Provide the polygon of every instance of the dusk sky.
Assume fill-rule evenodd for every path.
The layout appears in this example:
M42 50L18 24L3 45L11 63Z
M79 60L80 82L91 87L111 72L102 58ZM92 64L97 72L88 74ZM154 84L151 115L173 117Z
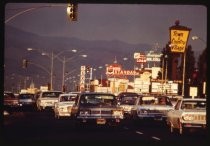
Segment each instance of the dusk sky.
M161 48L163 48L169 40L169 27L175 24L176 19L180 21L180 25L186 26L192 29L190 33L188 44L192 45L193 50L202 50L206 47L207 29L207 7L200 5L164 5L142 4L94 4L82 3L78 5L78 21L73 22L69 21L66 11L67 4L61 4L60 6L46 7L29 11L18 16L6 23L6 25L10 25L26 31L45 36L55 36L74 37L85 40L119 40L124 42L133 44L144 43L151 45L157 45ZM33 7L39 6L50 5L50 3L27 3L7 3L5 10L5 20L6 20L17 13ZM192 41L191 37L195 35L204 40L200 40ZM59 5L58 3L52 5Z

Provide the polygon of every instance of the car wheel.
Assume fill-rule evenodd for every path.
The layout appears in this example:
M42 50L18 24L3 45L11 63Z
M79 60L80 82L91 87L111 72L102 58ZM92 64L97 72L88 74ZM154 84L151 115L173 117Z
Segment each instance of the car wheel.
M37 106L37 110L40 111L41 111L41 108L38 104Z
M57 119L57 114L55 112L54 115L55 119Z
M172 123L170 123L170 132L173 133L174 131L174 129Z
M180 121L179 128L179 134L182 135L183 133L183 127Z

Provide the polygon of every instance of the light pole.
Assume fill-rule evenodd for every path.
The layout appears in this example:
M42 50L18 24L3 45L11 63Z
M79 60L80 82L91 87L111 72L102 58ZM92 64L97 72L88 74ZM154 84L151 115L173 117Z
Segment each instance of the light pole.
M64 91L65 85L65 74L66 70L65 72L66 68L66 63L70 61L76 57L76 56L71 57L66 59L65 55L62 60L61 58L57 56L57 59L62 62L62 88ZM86 55L82 54L84 55L78 55L81 57L85 58L88 56ZM77 51L76 50L72 50L72 52L76 53Z
M205 41L201 38L197 36L192 36L192 40L201 40L206 46L206 41Z
M47 56L49 57L51 62L50 69L50 90L53 90L53 69L54 61L53 63L54 59L54 55L53 50L50 55L46 53L39 49L29 48L27 48L27 51L34 51L35 50L39 52L40 53L42 54L40 55Z
M74 58L74 56L70 58L67 59L67 61L64 55L64 59L62 59L58 56L67 51L70 51L76 53L77 51L76 49L70 50L65 50L61 51L55 55L54 54L53 50L51 53L48 53L41 51L43 50L31 48L27 48L28 51L32 51L35 50L39 52L40 54L41 52L41 55L49 57L51 61L50 70L50 90L53 90L53 79L54 63L54 59L56 58L60 61L61 61L63 65L62 82L62 89L64 84L65 68L65 63L69 61ZM87 57L87 55L83 55L81 56Z
M31 7L26 9L19 12L8 18L4 21L5 24L9 23L9 22L18 16L28 12L42 8L53 7L67 7L67 16L71 15L69 13L69 5L63 4L59 4L53 5L55 4L50 4L48 5L41 6Z

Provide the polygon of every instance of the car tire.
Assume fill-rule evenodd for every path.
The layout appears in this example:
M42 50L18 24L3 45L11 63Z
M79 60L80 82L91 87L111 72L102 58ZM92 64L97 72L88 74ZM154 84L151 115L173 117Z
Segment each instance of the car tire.
M174 133L174 129L172 123L170 121L170 127L169 125L170 131L170 133Z
M179 124L179 134L182 135L183 135L184 129L180 121Z

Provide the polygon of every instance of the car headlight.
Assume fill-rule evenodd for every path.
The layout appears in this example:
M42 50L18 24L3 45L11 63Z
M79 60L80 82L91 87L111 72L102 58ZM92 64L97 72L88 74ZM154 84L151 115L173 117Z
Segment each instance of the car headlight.
M190 121L194 120L194 116L193 115L185 114L187 115L184 115L183 114L182 119L186 121Z
M80 113L80 115L90 115L90 110L81 110Z
M144 109L140 109L139 112L139 114L147 114L148 112L148 111Z
M123 116L123 111L121 110L112 110L112 115L115 116Z

